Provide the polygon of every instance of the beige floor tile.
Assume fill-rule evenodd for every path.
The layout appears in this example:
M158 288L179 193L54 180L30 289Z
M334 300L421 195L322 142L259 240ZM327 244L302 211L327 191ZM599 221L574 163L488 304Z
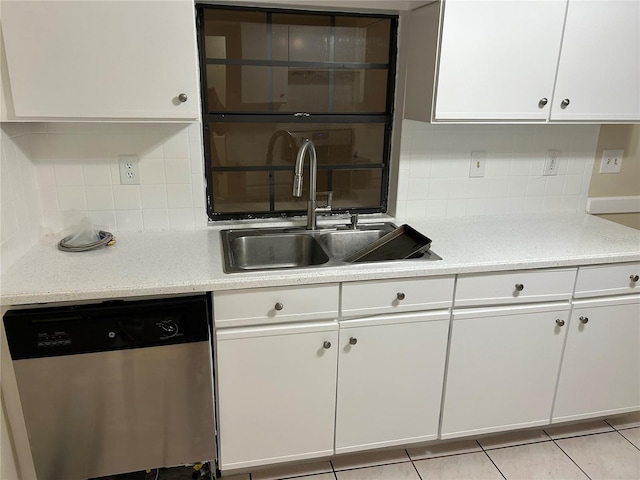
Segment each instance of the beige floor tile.
M633 443L636 447L640 449L640 427L635 427L637 428L626 429L619 432L622 435L628 440Z
M418 460L467 453L480 452L483 451L475 440L461 440L463 441L458 441L430 444L423 446L407 449L408 454L412 460Z
M338 471L335 473L337 480L421 480L411 462L393 464L349 470Z
M622 429L640 427L640 412L633 412L631 413L606 419L607 423L611 424L615 429Z
M295 480L335 480L336 477L335 477L333 473L323 473L325 474L320 474L302 477Z
M565 452L592 480L615 480L619 479L638 480L640 476L640 451L631 444L617 432L613 432L558 440L556 442Z
M421 460L413 462L422 479L435 480L503 480L503 477L484 452L480 452Z
M507 479L550 480L588 480L588 478L556 444L551 441L492 450L486 452Z
M219 478L222 480L251 480L250 478L250 474L241 474L239 475L233 475L229 476L223 475Z
M526 444L546 441L550 441L550 437L542 430L527 430L525 431L519 431L503 433L480 438L478 440L483 449L493 449Z
M406 462L410 460L405 450L386 450L370 452L342 455L332 458L332 463L335 470L343 470L388 464Z
M569 424L545 428L544 431L553 439L559 439L590 434L610 432L614 429L602 419L597 421L593 421Z
M326 462L302 463L290 465L284 465L256 471L252 473L252 480L277 480L287 478L307 475L311 475L327 473L332 473L333 471L330 461L324 461Z

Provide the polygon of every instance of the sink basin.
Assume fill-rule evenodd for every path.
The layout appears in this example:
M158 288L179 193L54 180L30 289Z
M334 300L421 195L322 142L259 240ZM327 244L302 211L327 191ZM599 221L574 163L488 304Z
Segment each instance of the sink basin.
M356 230L342 230L321 234L319 238L321 243L334 258L342 260L361 249L374 242L386 234L393 230L393 228L386 229Z
M320 265L329 261L329 257L314 237L303 234L274 233L272 234L244 235L229 239L227 251L225 253L225 265L227 271L261 270L266 269L301 267L315 265Z
M338 227L310 230L291 228L231 229L221 231L224 262L224 272L229 273L295 268L323 267L349 265L348 257L381 238L386 234L395 230L396 226L392 223L362 224L355 230L342 227ZM441 258L432 252L419 255L422 260L440 260Z

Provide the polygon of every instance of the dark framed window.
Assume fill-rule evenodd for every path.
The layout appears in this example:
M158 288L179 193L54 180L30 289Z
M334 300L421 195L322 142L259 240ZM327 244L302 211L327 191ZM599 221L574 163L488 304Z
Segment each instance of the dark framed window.
M308 160L305 164L303 197L292 196L293 174L297 150L305 139L310 138L316 147L318 163L318 192L333 191L333 210L367 213L386 212L397 49L397 16L348 14L261 8L197 5L198 37L200 55L205 159L209 218L213 220L285 216L305 214L308 195Z

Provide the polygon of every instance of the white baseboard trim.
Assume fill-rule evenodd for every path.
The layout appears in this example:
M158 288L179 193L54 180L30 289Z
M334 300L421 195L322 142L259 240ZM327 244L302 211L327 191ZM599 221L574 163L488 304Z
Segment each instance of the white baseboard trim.
M604 214L627 213L636 213L640 212L640 195L638 196L628 196L606 197L589 197L587 203L587 212L591 214Z

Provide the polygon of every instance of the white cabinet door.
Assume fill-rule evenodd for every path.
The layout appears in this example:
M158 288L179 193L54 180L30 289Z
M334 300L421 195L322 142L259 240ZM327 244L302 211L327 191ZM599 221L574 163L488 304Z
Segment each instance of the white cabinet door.
M566 0L533 1L447 0L444 5L444 16L440 49L437 88L435 98L435 120L534 120L545 121L549 115L564 20ZM545 98L550 102L545 105L540 101Z
M433 439L437 438L450 312L446 311L374 317L366 319L344 322L340 329L338 386L336 424L336 453L343 453L370 448L377 448Z
M37 118L62 119L197 119L199 114L197 51L195 36L195 15L193 2L188 0L123 1L94 0L90 1L2 1L2 29L15 117L20 119ZM187 96L185 103L179 100L180 93Z
M450 349L444 399L441 435L442 439L549 424L561 354L568 318L569 304L555 303L536 306L471 309L454 312Z
M570 0L569 3L551 115L551 120L640 121L640 2L632 0L600 0L594 1ZM570 103L565 106L561 103L566 99Z
M333 454L336 382L338 325L334 321L283 326L221 329L216 332L217 392L220 456L220 468L224 470L325 456Z
M612 297L607 299L580 301L575 303L570 322L553 414L553 422L566 421L626 412L640 409L640 295L632 295L625 297Z

